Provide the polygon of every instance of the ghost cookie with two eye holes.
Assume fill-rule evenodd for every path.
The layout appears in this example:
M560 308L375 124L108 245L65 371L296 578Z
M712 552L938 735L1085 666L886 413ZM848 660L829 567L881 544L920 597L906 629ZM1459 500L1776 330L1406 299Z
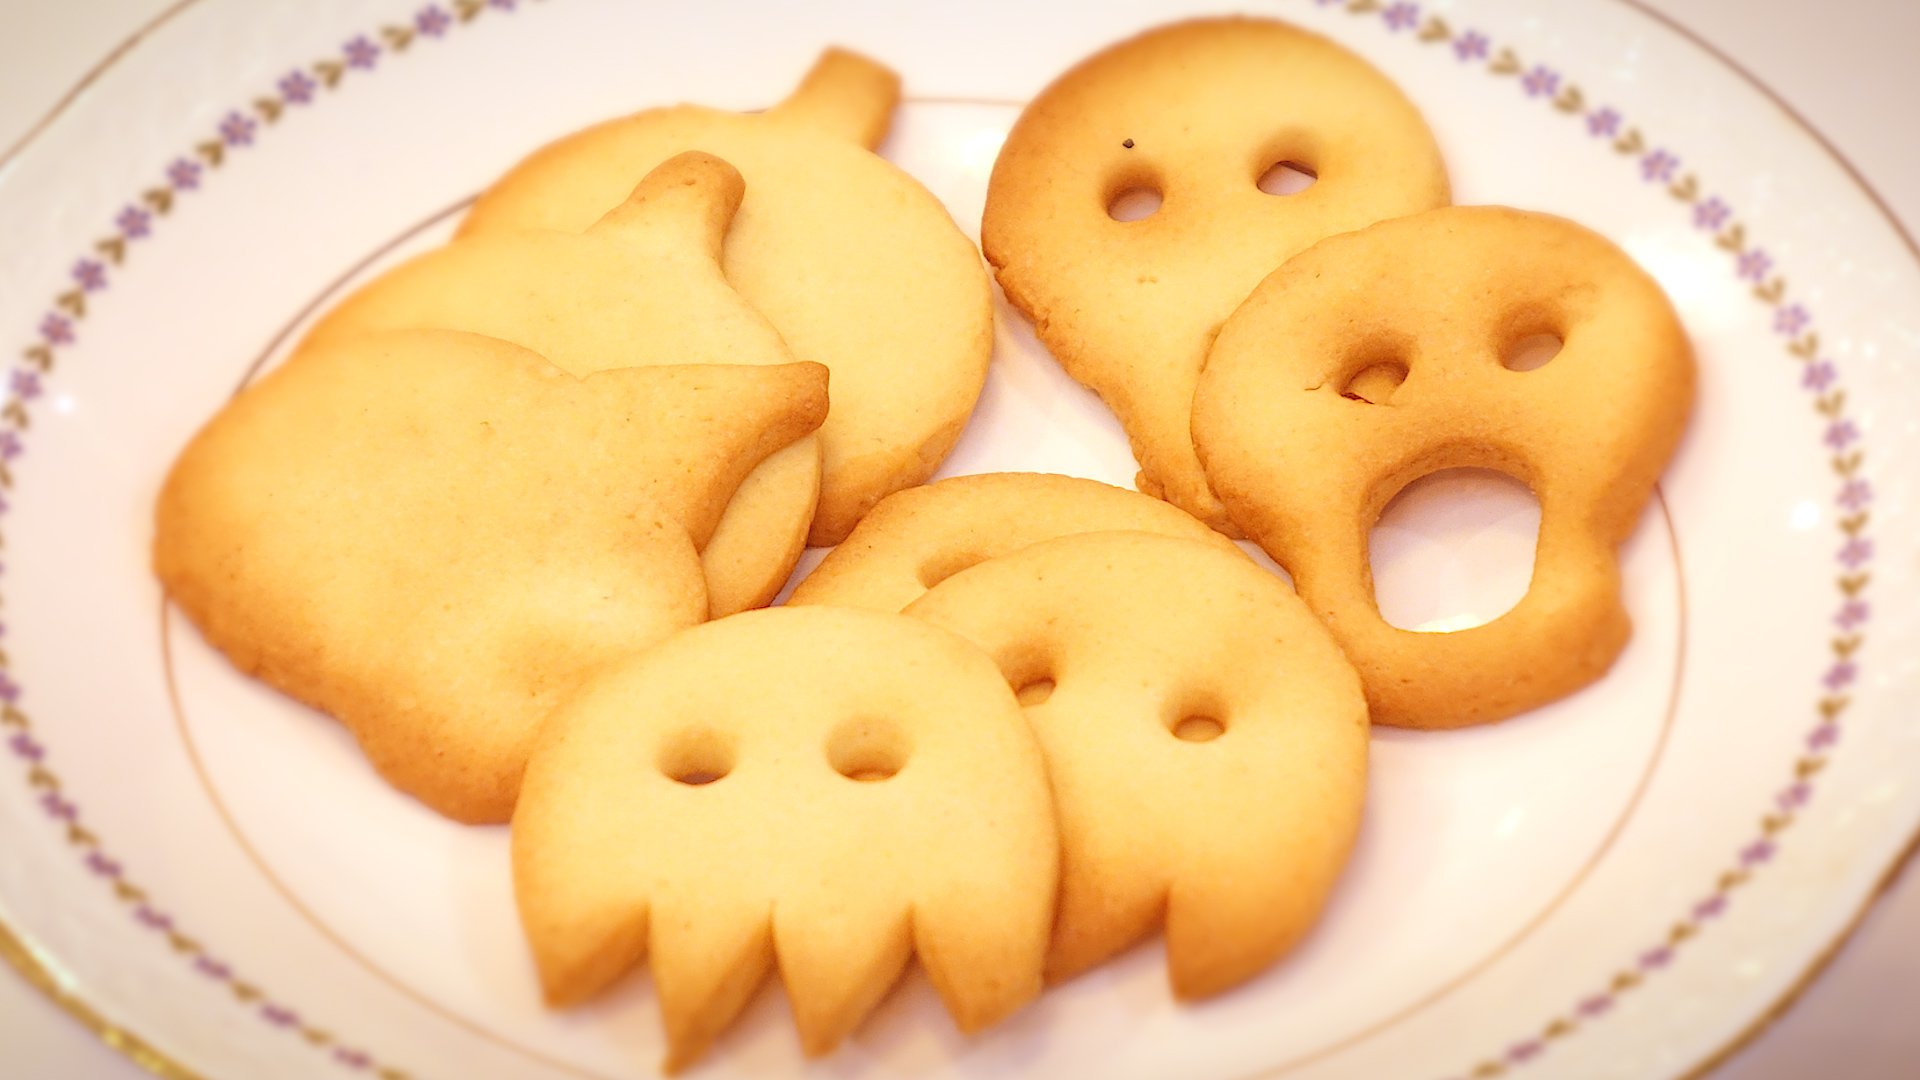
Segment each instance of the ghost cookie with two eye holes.
M1167 499L1219 529L1231 524L1207 485L1188 436L1193 392L1213 333L1261 279L1291 256L1324 237L1448 203L1449 188L1440 154L1421 115L1390 80L1358 57L1324 38L1271 19L1226 18L1190 21L1154 29L1085 60L1052 83L1021 114L993 167L982 225L983 248L1009 301L1033 320L1037 336L1071 376L1099 394L1126 430L1140 466L1139 489ZM1158 208L1139 220L1117 220L1115 202L1140 191L1159 196ZM1318 179L1290 195L1262 180L1283 163Z
M993 660L948 631L893 613L816 606L748 612L691 629L602 673L555 714L530 764L511 833L514 882L520 914L548 1000L558 1006L584 1001L647 958L664 1018L669 1072L692 1062L727 1027L773 968L780 972L806 1054L825 1055L863 1020L915 955L961 1030L972 1032L994 1023L1039 993L1058 870L1054 817L1040 749Z
M1181 999L1203 998L1242 983L1286 953L1316 921L1350 853L1361 819L1367 774L1368 718L1359 680L1325 629L1281 581L1238 553L1193 540L1136 532L1102 532L1052 539L958 572L909 605L907 614L958 633L994 657L1021 700L1045 756L1060 825L1061 895L1046 971L1051 982L1079 975L1164 926L1170 984Z

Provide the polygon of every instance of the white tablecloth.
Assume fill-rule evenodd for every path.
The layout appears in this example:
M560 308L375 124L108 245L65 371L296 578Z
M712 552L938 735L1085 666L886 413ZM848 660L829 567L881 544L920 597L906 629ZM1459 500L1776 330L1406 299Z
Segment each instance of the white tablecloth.
M1920 232L1920 145L1913 110L1920 97L1920 65L1913 53L1920 36L1920 0L1651 0L1661 9L1729 54L1796 107L1853 161L1914 232ZM1712 1080L1856 1080L1920 1076L1920 1024L1912 1017L1912 1003L1920 998L1920 875L1891 890L1826 973L1788 1014L1717 1072ZM10 145L87 70L173 0L5 0L0 6L0 148ZM10 972L0 969L0 1077L69 1080L134 1080L147 1075L100 1043Z

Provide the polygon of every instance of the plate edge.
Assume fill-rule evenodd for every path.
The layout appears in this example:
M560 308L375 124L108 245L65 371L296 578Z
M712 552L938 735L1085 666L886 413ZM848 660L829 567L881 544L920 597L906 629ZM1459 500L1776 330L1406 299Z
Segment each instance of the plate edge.
M1920 852L1920 823L1915 823L1898 853L1891 860L1842 928L1817 952L1790 985L1732 1039L1675 1076L1679 1080L1701 1080L1741 1052L1790 1012L1829 969L1885 895L1899 882ZM0 913L0 955L26 982L113 1050L162 1080L207 1080L66 989L23 936ZM1873 205L1918 264L1920 244L1872 183L1826 135L1754 72L1690 28L1641 0L1615 0L1684 40L1755 89L1827 154ZM146 37L200 0L180 0L122 40L79 79L16 142L0 154L2 167L28 148L90 86Z

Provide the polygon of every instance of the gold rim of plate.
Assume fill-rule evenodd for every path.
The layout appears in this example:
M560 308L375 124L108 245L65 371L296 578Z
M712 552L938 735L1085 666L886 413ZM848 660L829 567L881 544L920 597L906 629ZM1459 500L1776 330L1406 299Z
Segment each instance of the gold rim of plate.
M209 1080L202 1074L155 1047L153 1043L105 1014L68 985L21 933L0 916L0 956L29 984L112 1050L161 1080ZM1826 942L1791 984L1737 1034L1679 1075L1684 1080L1699 1080L1721 1066L1787 1014L1828 969L1878 903L1899 880L1920 853L1920 827L1916 829L1839 932ZM1920 242L1906 229L1888 203L1838 147L1752 71L1684 25L1640 0L1614 0L1663 26L1742 79L1775 106L1789 123L1811 137L1842 169L1920 264ZM0 168L30 147L78 97L139 43L200 0L179 0L121 41L69 88L0 158Z

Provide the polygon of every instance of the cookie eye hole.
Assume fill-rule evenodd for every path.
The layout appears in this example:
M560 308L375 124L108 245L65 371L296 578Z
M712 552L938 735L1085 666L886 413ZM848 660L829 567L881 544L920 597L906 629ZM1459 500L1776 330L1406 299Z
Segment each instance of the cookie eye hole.
M986 557L974 551L962 550L940 553L929 559L919 568L918 577L923 587L930 589L951 577L984 561Z
M836 772L851 780L864 783L878 782L892 778L907 764L910 748L907 738L897 725L883 719L857 719L843 723L829 737L826 747L827 760Z
M1349 377L1339 391L1341 396L1350 400L1377 405L1389 404L1394 394L1407 377L1410 370L1405 364L1394 360L1385 360L1366 366Z
M1033 707L1042 704L1052 696L1056 686L1055 681L1050 677L1043 675L1026 681L1016 688L1015 696L1022 707Z
M1036 705L1042 705L1054 695L1054 676L1059 669L1053 652L1039 642L1017 642L994 658L1000 667L1000 674L1014 690L1014 700L1019 701L1021 709L1030 709Z
M1200 689L1176 695L1165 702L1160 717L1162 725L1173 738L1186 743L1205 743L1220 739L1228 730L1227 715L1229 711L1219 694L1209 689Z
M1026 641L1012 644L996 657L996 662L1008 684L1013 688L1016 699L1023 708L1032 708L1045 703L1055 692L1058 667L1057 657L1044 642Z
M1162 193L1155 187L1145 184L1135 184L1123 187L1109 198L1107 205L1107 214L1112 220L1124 223L1138 221L1150 217L1160 209L1163 201Z
M1564 342L1559 335L1552 333L1536 333L1517 340L1504 351L1501 358L1503 366L1509 370L1519 372L1528 372L1539 369L1556 357L1563 348Z
M1187 742L1210 742L1224 734L1226 730L1225 724L1218 718L1208 715L1195 714L1185 716L1176 721L1170 729L1175 738Z
M673 781L690 786L704 786L725 778L733 769L736 763L733 745L726 738L708 729L687 729L666 742L656 763L660 772Z
M1282 160L1271 165L1257 178L1256 185L1261 192L1277 196L1288 196L1301 193L1318 182L1317 171L1305 164L1290 160Z

